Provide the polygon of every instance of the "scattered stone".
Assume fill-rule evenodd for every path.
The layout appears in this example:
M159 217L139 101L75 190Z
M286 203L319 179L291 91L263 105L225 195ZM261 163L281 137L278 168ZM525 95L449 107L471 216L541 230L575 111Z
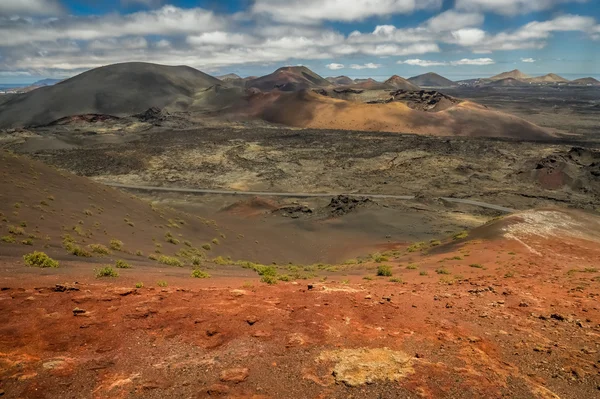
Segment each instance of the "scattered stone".
M369 295L367 295L366 294L365 299L372 299L372 297L369 293Z
M308 290L311 290L315 287L311 284L308 285Z
M122 296L127 296L136 292L134 289L122 288L121 289L117 289L114 291L117 295Z
M214 327L209 327L206 331L206 335L209 337L211 337L217 334L218 334L218 330Z
M53 291L58 292L74 291L78 291L81 290L77 287L73 285L67 284L56 284L54 288L53 287Z
M467 338L470 343L475 343L480 342L483 340L480 337L472 336Z
M566 319L565 317L557 313L554 313L549 316L553 319L560 321L565 321Z
M0 389L0 396L3 396L5 393L6 392L2 389Z
M529 304L523 301L522 301L519 303L519 307L529 307Z
M251 315L252 316L248 316L245 321L251 326L258 322L259 320L257 316Z
M87 311L76 307L73 311L74 316L78 316L79 315L87 313L85 312Z
M222 384L214 384L207 388L207 394L211 396L216 396L227 395L231 389L227 386Z
M233 369L228 369L221 372L220 379L223 382L227 382L240 383L244 381L248 378L249 374L249 370L246 368L231 368Z

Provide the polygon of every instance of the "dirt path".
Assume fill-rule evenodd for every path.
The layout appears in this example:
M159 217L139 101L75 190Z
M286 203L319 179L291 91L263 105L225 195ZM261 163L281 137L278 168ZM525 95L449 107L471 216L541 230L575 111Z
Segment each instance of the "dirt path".
M187 188L165 187L145 186L127 185L116 183L103 183L106 185L117 188L148 191L159 191L187 193L208 194L255 196L265 196L288 197L303 198L334 197L340 195L356 196L385 199L413 200L417 197L410 195L392 195L380 194L358 193L293 193L249 191L237 191L214 189L193 189ZM449 202L471 205L500 211L508 213L514 213L514 209L472 200L443 197L438 198Z

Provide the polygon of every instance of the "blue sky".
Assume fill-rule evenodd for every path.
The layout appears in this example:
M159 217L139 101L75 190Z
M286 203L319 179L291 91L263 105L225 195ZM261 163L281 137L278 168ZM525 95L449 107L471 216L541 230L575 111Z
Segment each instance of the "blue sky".
M600 0L306 0L302 1L268 0L0 0L0 83L29 83L45 77L65 78L92 68L117 62L142 61L173 65L188 65L215 75L234 72L243 76L267 74L282 65L305 65L324 76L372 77L382 79L395 74L407 77L433 71L453 79L490 76L507 70L518 69L533 76L554 72L570 78L600 75Z

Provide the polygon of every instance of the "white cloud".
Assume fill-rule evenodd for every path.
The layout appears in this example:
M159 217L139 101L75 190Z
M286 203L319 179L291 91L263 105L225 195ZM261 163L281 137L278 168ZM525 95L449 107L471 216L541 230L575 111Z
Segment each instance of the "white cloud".
M358 70L367 69L377 69L381 67L381 64L370 63L367 63L362 65L354 64L353 64L349 67L352 69Z
M31 76L31 73L27 71L0 71L0 76L3 77L7 77L26 76Z
M463 59L456 61L452 61L450 64L454 66L471 65L480 66L496 64L494 60L490 58L479 58L477 59Z
M61 14L63 10L58 0L0 0L0 16L5 15L9 16L18 15L22 16L25 15L38 15L49 16Z
M485 38L486 34L483 30L476 28L464 28L466 29L461 29L451 32L452 37L455 39L455 43L467 47L475 45L481 43Z
M339 70L344 68L346 67L342 64L336 63L331 63L327 65L326 64L326 68L330 69L331 70Z
M417 59L408 59L410 60L400 61L396 62L399 64L405 64L415 66L425 67L440 66L448 65L448 63L443 61L432 61Z
M308 0L300 1L278 0L256 0L252 8L254 14L267 14L277 21L291 23L317 23L327 20L348 22L361 20L375 16L386 16L394 14L410 14L418 10L429 9L440 9L443 0L351 0Z
M571 3L575 2L580 3L584 3L588 0L456 0L455 7L460 10L473 11L483 11L506 15L514 15L523 14L531 12L552 9L557 5L563 3Z
M424 25L432 32L441 32L461 29L469 27L480 26L484 21L484 15L480 13L463 13L452 10L448 10L429 19Z
M166 1L162 0L121 0L121 4L126 5L138 4L143 5L147 7L156 7L161 5Z
M521 58L521 61L525 63L532 63L536 62L536 60L532 58Z

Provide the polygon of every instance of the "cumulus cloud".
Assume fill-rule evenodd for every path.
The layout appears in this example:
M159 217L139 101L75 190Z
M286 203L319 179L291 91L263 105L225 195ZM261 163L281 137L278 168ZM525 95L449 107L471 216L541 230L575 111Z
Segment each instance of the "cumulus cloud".
M490 58L478 58L476 59L463 59L456 61L452 61L450 64L454 66L469 65L482 66L495 64L494 60Z
M485 21L484 15L480 13L464 13L453 10L448 10L429 19L424 25L432 32L442 32L460 29L470 27L480 26Z
M396 62L399 64L403 64L415 66L426 67L439 66L443 66L448 65L448 63L443 61L433 61L417 59L407 59L409 60L400 61Z
M536 62L536 60L532 58L521 58L521 61L525 63L532 63Z
M506 15L514 15L551 9L559 4L566 3L584 3L589 0L456 0L455 7L460 10L473 11L483 11Z
M410 14L416 11L426 9L439 9L444 1L440 0L355 0L351 1L343 0L308 0L300 1L278 0L256 0L251 11L256 14L265 14L280 22L293 23L318 23L325 20L349 22L363 20L369 17L378 16L387 16L393 14Z
M64 11L63 10L58 0L2 0L0 3L0 15L17 16L26 16L30 15L37 16L52 16L60 14Z
M344 64L335 63L331 63L327 65L326 64L326 68L330 69L331 70L339 70L345 68Z
M161 5L166 1L162 0L121 0L121 4L126 5L131 5L135 4L142 5L148 7L156 7Z
M358 70L367 69L377 69L381 67L381 64L369 63L365 63L367 64L358 65L360 64L353 64L349 67L352 69Z

